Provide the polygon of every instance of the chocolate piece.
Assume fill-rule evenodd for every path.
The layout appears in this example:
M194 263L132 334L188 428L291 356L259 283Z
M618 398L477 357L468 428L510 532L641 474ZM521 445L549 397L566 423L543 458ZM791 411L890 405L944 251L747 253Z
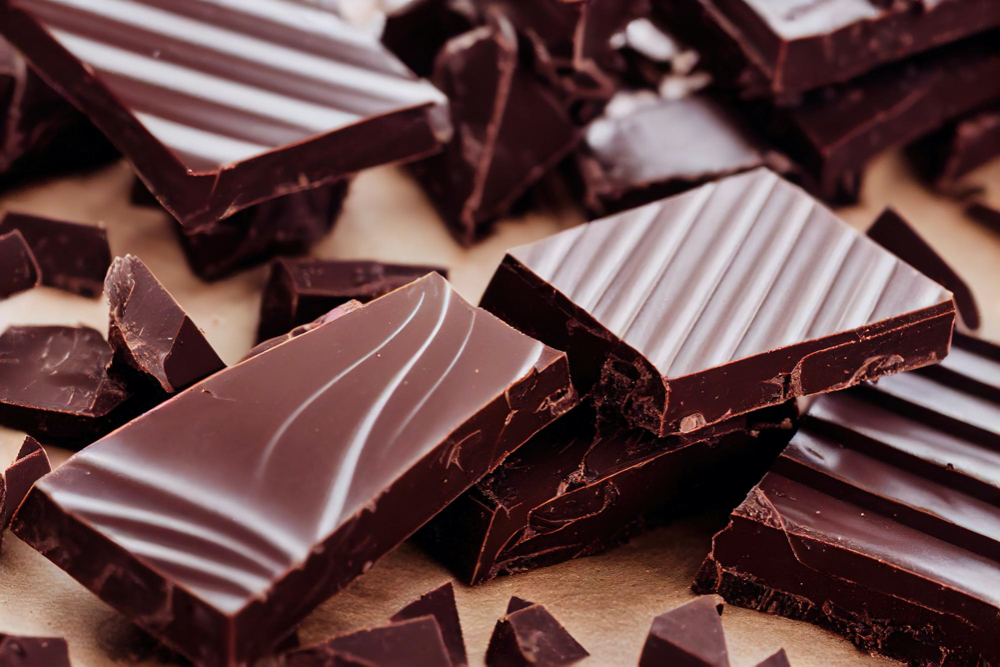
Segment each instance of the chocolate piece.
M439 628L450 659L451 667L462 667L468 664L466 650L452 584L448 582L422 596L402 609L391 618L392 623L429 616L435 619Z
M9 525L13 515L30 488L36 481L52 470L47 454L37 440L29 436L24 441L13 463L6 468L3 477L5 491L0 498L0 538Z
M544 606L535 604L512 611L508 607L508 613L496 623L486 654L486 666L491 667L514 667L524 665L555 666L572 664L589 656L588 652L577 642Z
M140 626L197 662L234 663L261 656L316 606L393 549L540 429L574 405L566 358L465 303L439 275L431 274L336 320L209 377L83 451L33 487L15 521L14 532Z
M190 230L202 229L238 211L276 197L329 184L363 168L420 157L437 151L448 133L443 96L428 83L417 79L370 35L340 20L334 12L284 0L248 5L217 0L187 0L177 3L106 0L80 3L69 0L18 0L1 5L0 30L54 88L82 110L127 158L162 205Z
M58 441L62 444L85 444L114 427L123 418L121 408L130 394L124 383L108 373L112 360L112 349L98 331L88 327L42 326L11 326L0 335L0 365L4 370L0 384L0 425L26 432L46 442Z
M1000 659L997 619L1000 612L1000 387L1000 346L956 335L953 353L938 366L887 378L873 385L825 396L815 401L797 434L774 467L733 514L729 526L714 537L712 552L697 577L696 589L720 593L731 603L812 622L840 633L865 651L876 651L910 664L996 664Z
M657 523L693 508L734 507L763 475L791 436L796 412L793 403L737 417L688 435L659 438L642 429L625 431L612 424L597 430L593 408L583 404L535 436L499 467L436 517L417 534L417 541L465 582L476 585L499 575L512 574L600 552L624 542L649 523Z
M522 195L572 149L578 140L578 132L557 98L534 74L519 65L517 36L504 17L495 16L491 24L454 38L445 45L437 60L433 81L449 97L454 135L444 152L414 164L413 171L459 242L466 246L486 234L497 217L505 214Z
M784 649L779 649L778 651L763 661L758 663L757 667L791 667L791 666Z
M724 606L723 599L713 595L698 598L656 617L653 621L639 661L639 667L655 667L665 665L681 665L693 667L730 667L721 618Z
M933 363L947 355L955 309L951 294L849 227L799 188L762 169L724 179L689 192L575 228L509 251L482 298L482 306L521 330L568 354L578 391L593 392L601 411L623 414L630 424L662 435L690 432L733 416L805 395L840 389L879 376Z
M289 667L327 667L331 665L360 665L376 667L451 667L451 661L439 627L433 616L424 616L381 627L365 630L334 638L318 645L297 650L286 654L283 663Z
M992 0L958 0L946 2L927 0L873 2L869 0L794 0L777 4L768 0L680 0L654 3L665 23L687 39L705 55L716 75L741 87L747 96L768 96L788 100L808 90L854 78L878 67L998 26L1000 17Z
M39 266L42 284L87 297L99 297L102 292L104 279L111 262L111 256L106 230L101 226L59 220L20 213L8 212L0 221L0 235L16 230L21 232Z
M67 642L63 638L45 637L23 637L6 634L0 634L0 663L6 667L70 667Z
M483 20L478 7L474 5L472 0L413 0L387 17L382 37L383 44L418 76L429 77L433 74L435 59L446 42L481 25Z
M509 614L534 605L534 603L513 595L510 599L505 613L509 615Z
M991 207L981 203L974 203L966 208L965 212L967 216L1000 234L1000 210Z
M965 282L937 252L892 208L886 208L867 231L867 236L927 276L953 293L959 315L967 329L978 329L981 321L977 304L970 288Z
M116 361L135 372L144 381L153 381L166 393L174 393L203 378L216 372L225 366L202 332L138 257L127 255L115 259L107 275L104 289L110 304L109 340L115 351Z
M995 105L991 108L972 114L944 127L912 145L908 153L929 180L936 183L946 185L953 183L966 174L1000 156L1000 106Z
M253 347L241 361L245 361L285 342L315 329L322 325L335 320L359 309L363 304L356 300L352 300L338 306L312 322L296 327L284 334L264 341Z
M312 322L335 307L352 299L363 303L384 295L431 272L437 272L447 279L447 270L438 267L390 264L371 261L342 261L307 258L301 259L280 258L272 264L269 279L263 294L257 340L262 341L288 332L294 327Z
M5 298L34 287L40 284L40 270L36 260L20 231L16 230L0 235L0 284L0 298Z

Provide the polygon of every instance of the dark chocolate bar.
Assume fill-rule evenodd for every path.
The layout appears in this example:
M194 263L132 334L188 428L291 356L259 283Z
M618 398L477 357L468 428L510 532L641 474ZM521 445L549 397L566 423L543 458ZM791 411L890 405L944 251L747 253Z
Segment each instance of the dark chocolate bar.
M468 664L466 649L452 584L448 582L424 595L404 607L390 619L393 623L430 616L436 620L449 656L452 667L463 667Z
M5 234L15 230L20 231L35 257L41 273L41 284L88 297L98 297L102 293L104 278L112 261L106 231L102 226L59 220L21 213L8 212L0 220L0 234Z
M203 333L150 271L137 257L128 255L115 259L107 275L104 289L110 304L109 340L115 351L115 360L123 370L128 369L143 382L152 382L166 394L174 393L224 368L224 364Z
M639 667L658 667L668 665L682 665L694 667L729 667L728 651L721 621L724 605L723 600L719 596L711 595L698 598L654 618L639 660Z
M258 342L290 332L292 328L312 322L335 307L353 299L364 303L405 285L431 272L437 272L447 279L447 270L440 267L391 264L362 260L342 261L307 258L299 259L280 258L272 264L262 299L258 332Z
M483 24L484 20L479 7L473 0L412 0L387 16L382 36L382 43L418 76L429 77L433 74L435 59L446 42Z
M283 655L282 667L351 667L358 665L365 667L453 667L438 624L433 616L423 616L390 625L364 630L334 638L315 646L305 647Z
M515 597L511 601L504 617L497 622L489 643L485 660L487 667L529 667L533 665L544 665L552 667L572 664L586 658L590 655L544 606L528 602Z
M791 436L796 412L793 403L734 418L691 434L658 438L644 429L624 430L614 425L597 427L593 408L583 404L535 436L494 471L438 515L417 536L417 541L466 583L473 584L574 558L595 554L622 543L649 523L657 523L693 509L733 508L766 471Z
M946 126L912 145L907 151L927 179L934 183L946 185L953 183L968 173L1000 156L1000 104L988 109L974 113Z
M47 454L37 440L29 436L24 441L15 459L5 470L2 479L2 485L5 490L0 496L0 542L3 532L9 527L12 517L33 483L52 470Z
M1000 438L1000 347L957 334L952 354L939 365L881 380L878 384L820 397L812 406L799 431L772 470L733 513L729 526L713 538L713 549L697 577L696 590L719 592L730 603L815 623L844 635L864 651L876 651L910 664L995 664L1000 661Z
M122 420L122 412L131 393L122 380L109 374L113 354L112 349L99 332L88 327L44 326L12 326L0 334L0 366L5 370L0 379L0 425L26 432L46 442L73 445L86 444L107 432Z
M417 158L437 151L449 133L444 97L431 85L416 78L372 36L340 19L335 12L288 0L261 0L250 4L208 0L153 1L129 0L18 0L0 5L0 32L16 46L45 81L76 105L122 152L161 204L189 230L201 229L246 208L276 197L330 184L366 167Z
M241 361L245 361L285 342L315 329L359 309L363 304L356 300L351 300L333 309L312 322L295 327L283 335L265 340L253 347Z
M805 395L841 389L880 376L933 363L946 356L956 313L951 294L854 230L802 190L763 168L710 183L687 193L568 230L538 242L509 250L480 304L514 326L556 348L567 351L578 391L592 393L603 412L623 414L629 423L661 435L690 432L740 414Z
M778 651L767 658L763 661L757 664L757 667L791 667L791 666L784 649L779 649Z
M1000 233L1000 210L981 203L974 203L966 208L965 212L967 216L990 229Z
M40 284L40 270L37 262L30 248L19 230L14 230L0 235L0 299L9 297L15 294L32 288Z
M67 642L63 638L47 637L24 637L0 633L0 665L7 667L70 667Z
M231 664L250 660L265 653L317 605L365 571L543 427L575 404L566 357L464 302L439 275L431 274L336 320L211 376L86 449L34 486L14 521L15 533L141 627L196 662Z

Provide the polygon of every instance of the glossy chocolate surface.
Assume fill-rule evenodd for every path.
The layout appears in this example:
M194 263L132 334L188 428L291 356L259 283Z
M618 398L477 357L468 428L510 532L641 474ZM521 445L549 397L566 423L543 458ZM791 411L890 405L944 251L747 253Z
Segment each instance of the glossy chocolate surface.
M909 152L910 156L931 182L947 186L970 172L1000 156L1000 105L994 105L990 108L970 115L950 124L913 145Z
M0 235L0 298L5 298L34 287L40 284L40 271L36 259L20 231L16 229Z
M724 601L716 595L701 597L654 618L639 661L639 667L656 667L666 665L678 665L712 667L729 667L728 650L726 646L724 632L720 617L723 612Z
M282 664L288 667L321 667L359 665L377 667L451 667L452 664L439 627L433 616L423 616L381 627L364 630L334 638L316 646L296 650L286 655Z
M33 489L15 523L14 532L143 628L197 662L224 663L251 660L267 651L313 608L370 567L530 437L574 404L565 355L525 336L461 300L442 277L431 274L356 311L218 373L165 402L74 457Z
M2 540L2 533L7 529L16 510L32 485L43 476L52 470L47 454L37 440L29 436L24 441L15 459L4 471L3 477L5 493L0 494L0 540Z
M70 667L67 642L63 638L45 637L24 637L7 634L0 634L0 663L6 667Z
M523 331L568 352L578 390L592 391L599 406L624 415L630 424L664 435L692 431L739 414L801 396L844 388L879 376L932 363L946 356L955 314L951 294L845 224L814 198L763 168L721 180L689 192L578 227L509 251L482 299L482 306Z
M910 663L989 664L1000 659L997 620L1000 602L1000 347L958 335L953 353L938 366L884 379L873 385L825 396L815 402L798 433L771 471L733 514L730 525L714 538L713 550L698 576L697 589L719 591L729 602L817 623L842 633L864 650L873 650Z
M496 623L486 654L486 667L527 667L534 665L554 667L576 663L590 655L543 605L531 603L524 605L522 600L512 598L507 614Z
M436 620L449 656L452 667L463 667L468 664L466 649L453 589L451 582L447 582L407 605L389 619L394 623L429 616Z
M288 0L253 0L239 4L218 0L18 0L2 11L0 29L49 83L85 113L130 161L153 194L184 226L195 230L267 199L324 185L364 168L418 157L437 151L448 133L443 96L426 82L417 79L373 37L327 10Z

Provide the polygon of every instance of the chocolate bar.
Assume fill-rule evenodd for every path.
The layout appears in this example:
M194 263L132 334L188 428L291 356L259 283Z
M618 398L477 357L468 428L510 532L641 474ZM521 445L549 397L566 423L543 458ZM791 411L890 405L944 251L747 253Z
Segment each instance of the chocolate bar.
M1000 156L1000 104L967 116L935 132L912 145L908 153L929 181L946 185L956 181L968 173Z
M315 329L359 309L363 304L356 300L351 300L335 308L312 322L295 327L283 335L265 340L253 347L241 361L245 361L285 342Z
M768 171L761 169L723 179L680 195L575 228L509 251L484 294L481 305L522 331L568 353L575 383L580 393L592 392L599 409L659 435L688 433L735 416L797 397L840 389L888 374L933 363L946 356L955 315L951 294L848 226L805 192Z
M572 664L591 655L568 632L550 612L543 606L512 597L505 616L498 621L491 636L486 655L486 666L491 667L528 667L532 665L549 665L553 667Z
M418 618L336 637L321 644L292 651L283 656L282 667L367 667L452 667L452 663L437 623L433 616L423 616Z
M431 274L336 320L209 377L84 450L33 487L14 522L14 532L142 628L196 662L231 664L251 660L265 653L317 605L365 571L543 427L572 407L575 401L565 357L464 302L439 275Z
M639 660L639 667L655 667L665 665L685 665L711 667L729 667L728 651L721 619L724 603L720 596L710 595L698 598L654 618Z
M974 295L968 285L922 236L892 208L886 208L867 231L867 236L925 275L952 292L956 303L958 313L964 325L969 329L978 329L981 322L979 311Z
M497 217L505 214L526 191L573 149L579 138L577 130L557 97L535 74L519 64L519 49L517 37L508 21L497 14L489 24L450 40L443 48L437 59L433 81L449 97L454 136L443 152L413 165L413 171L458 241L466 246L486 234Z
M384 295L431 272L437 272L447 279L447 270L438 267L391 264L369 261L342 261L307 258L299 259L278 258L272 265L262 300L258 333L259 341L285 334L293 328L313 321L337 306L353 299L363 303Z
M601 552L625 541L648 524L660 523L693 508L734 507L763 475L792 435L796 411L792 403L724 421L691 434L658 438L644 429L623 430L615 425L595 426L596 418L590 405L581 405L531 439L500 466L442 512L417 534L417 542L454 572L463 582L473 585L506 575Z
M879 652L910 664L992 664L1000 661L997 619L1000 614L1000 373L1000 346L957 334L952 354L938 366L883 379L880 383L822 397L813 404L798 433L772 469L733 514L729 525L713 538L713 550L697 576L696 590L719 592L730 603L812 622L844 635L863 650Z
M0 335L0 364L5 369L0 382L0 425L25 432L46 442L73 445L86 444L108 431L122 421L126 402L131 393L122 380L109 374L113 353L111 348L99 332L88 327L44 326L11 326Z
M0 633L0 664L7 665L11 667L70 667L67 642L63 638L47 637L24 637Z
M483 24L484 20L479 7L471 0L412 0L387 16L382 36L382 43L418 76L429 77L433 74L436 57L446 42Z
M250 4L208 0L187 0L177 3L107 0L80 3L73 0L18 0L1 5L0 32L18 48L43 79L82 111L129 160L154 196L187 230L199 230L248 207L281 196L329 184L367 167L418 158L437 151L449 133L442 95L429 84L416 78L371 36L339 19L334 12L286 0L265 0Z
M394 623L429 616L435 619L439 627L452 667L463 667L468 664L466 649L452 584L447 582L407 605L389 619Z
M974 203L966 208L965 212L967 216L990 229L1000 233L1000 210L991 207L981 203Z
M0 219L0 235L16 230L22 234L37 262L41 275L41 284L88 297L99 297L102 292L104 279L111 262L111 255L106 230L101 226L54 219L20 213L9 212Z
M784 649L779 649L778 651L767 658L763 662L758 663L757 667L791 667L791 666Z
M166 394L174 393L222 369L225 365L197 326L137 256L127 255L115 259L107 275L104 289L110 304L109 340L115 352L115 360L119 368L128 370L143 383L153 383Z
M0 235L0 268L0 298L6 298L15 294L32 288L40 284L40 271L37 261L19 229Z
M0 492L0 542L3 532L7 529L16 510L32 485L43 476L52 470L47 454L37 440L29 436L24 441L15 459L6 469L0 483L3 488Z

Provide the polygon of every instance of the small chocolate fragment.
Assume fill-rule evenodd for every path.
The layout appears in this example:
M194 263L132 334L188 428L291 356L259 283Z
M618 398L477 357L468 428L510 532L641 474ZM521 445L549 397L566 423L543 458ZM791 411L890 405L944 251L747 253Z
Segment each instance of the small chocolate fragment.
M698 598L656 617L653 621L639 661L639 667L658 667L666 665L681 665L693 667L729 667L728 651L721 621L724 605L723 600L719 596L711 595Z
M451 582L447 582L404 607L390 619L393 623L422 617L431 616L436 620L449 656L452 667L464 667L468 662L464 640L453 589Z
M312 322L298 326L285 334L264 341L253 347L241 361L245 361L294 338L306 333L359 309L363 304L356 300L351 300L339 306Z
M174 393L226 367L202 332L150 271L137 257L127 255L114 260L105 280L105 292L110 304L109 340L115 352L115 362L134 371L144 382L152 380L167 394Z
M0 633L0 664L4 667L70 667L68 647L65 639L50 637L23 637Z
M953 293L961 320L967 328L974 330L979 328L981 321L978 306L969 286L935 250L893 208L886 208L867 231L867 236L925 275Z
M767 658L763 662L758 663L757 667L791 667L791 666L784 649L779 649L777 652Z
M981 203L975 203L966 208L965 212L968 217L980 223L988 228L1000 233L1000 210L991 207Z
M20 213L8 212L0 221L0 234L6 234L12 231L20 231L36 259L41 275L41 284L88 297L99 297L102 293L104 278L112 261L106 230L101 226L58 220Z
M121 380L108 374L113 355L112 349L99 332L88 327L43 326L12 326L0 335L0 418L0 425L26 432L44 441L69 445L86 444L113 428L123 417L121 410L131 393Z
M534 603L513 595L508 603L508 605L505 613L509 615L510 614L533 605Z
M481 25L484 17L472 0L412 0L387 17L382 37L383 44L418 76L429 77L433 74L436 57L446 42Z
M487 667L550 666L569 665L590 656L588 652L577 642L544 606L535 604L519 608L521 601L515 605L513 599L506 615L496 623L486 654Z
M258 342L287 333L294 327L312 322L335 307L353 299L364 303L384 295L429 273L436 272L447 279L447 270L438 267L391 264L369 261L343 261L306 258L302 259L279 258L272 264L269 279L263 294L258 332Z
M33 484L43 476L51 471L51 467L47 454L37 440L29 436L24 441L14 461L5 471L3 476L5 492L0 500L0 540L2 540L2 534L8 527L15 512Z
M968 173L1000 156L1000 105L975 113L947 126L915 143L909 148L908 153L927 178L932 182L946 186L953 183Z
M377 667L451 667L452 663L439 626L434 617L427 615L381 627L364 630L334 638L317 645L296 650L284 655L284 666L289 667L327 667L331 664L336 665L371 665Z
M40 270L34 256L20 231L15 230L4 234L0 234L0 298L5 298L34 287L40 284Z

